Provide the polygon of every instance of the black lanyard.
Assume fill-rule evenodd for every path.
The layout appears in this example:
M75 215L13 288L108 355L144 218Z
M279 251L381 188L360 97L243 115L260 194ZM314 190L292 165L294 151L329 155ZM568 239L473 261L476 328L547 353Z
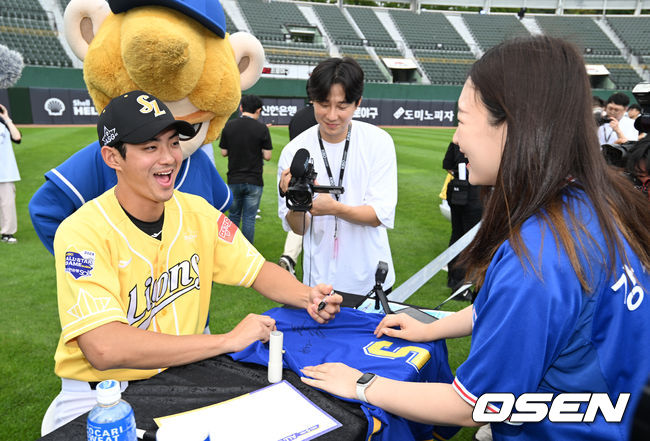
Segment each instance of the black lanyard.
M342 185L344 173L346 165L346 159L350 141L351 133L351 123L348 128L341 164L338 187ZM319 127L318 134L318 139L324 164L329 177L329 181L331 186L335 186L333 177L326 152L323 144ZM336 201L338 201L340 196L339 194L335 194Z
M605 124L601 127L603 127L603 136L605 140L605 144L609 143L610 138L614 131L609 125L610 124ZM608 135L606 128L608 127L610 127L611 130ZM606 135L606 139L605 137Z

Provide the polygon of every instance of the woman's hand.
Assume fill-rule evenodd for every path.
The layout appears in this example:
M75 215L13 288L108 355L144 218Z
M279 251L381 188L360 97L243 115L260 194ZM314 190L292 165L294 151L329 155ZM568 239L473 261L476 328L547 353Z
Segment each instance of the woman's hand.
M374 332L375 336L379 338L383 335L399 338L415 342L427 342L432 341L430 329L430 324L423 323L404 313L392 314L386 315L378 325Z
M307 377L301 377L301 380L306 384L344 398L356 399L356 382L362 376L362 372L356 369L350 367L342 363L325 363L317 366L306 366L300 371Z

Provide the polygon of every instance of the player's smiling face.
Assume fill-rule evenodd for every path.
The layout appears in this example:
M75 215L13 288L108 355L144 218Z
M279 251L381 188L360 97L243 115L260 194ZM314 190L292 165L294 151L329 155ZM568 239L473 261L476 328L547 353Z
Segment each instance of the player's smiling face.
M118 183L116 189L116 195L120 203L130 214L143 221L156 221L160 216L164 207L164 203L172 197L175 180L182 161L182 152L180 146L179 137L176 129L171 128L163 131L147 142L138 144L125 144L126 150L126 158L116 158L119 162L119 169L116 169L118 176Z

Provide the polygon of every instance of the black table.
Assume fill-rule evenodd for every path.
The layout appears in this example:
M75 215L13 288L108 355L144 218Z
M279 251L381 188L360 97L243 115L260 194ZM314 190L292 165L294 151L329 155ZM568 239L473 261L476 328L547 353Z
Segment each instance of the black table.
M134 409L137 429L152 430L157 428L154 418L194 409L224 401L250 392L269 385L266 366L262 366L234 361L224 354L216 357L184 366L171 368L149 379L131 382L122 396ZM287 369L283 370L283 378L294 386L309 399L342 424L342 426L321 436L319 440L341 441L366 440L367 420L358 404L347 402L314 389L301 382L298 375ZM86 413L40 439L50 441L86 441Z
M195 409L231 399L269 385L267 378L267 367L248 363L236 362L226 355L219 356L184 366L170 368L150 379L131 382L121 397L133 407L137 429L154 430L158 427L153 419L159 417ZM342 426L319 437L319 441L348 441L365 440L368 425L366 417L358 404L344 401L306 385L300 381L300 377L291 370L283 369L283 378L294 386L310 400L341 423ZM44 441L86 441L86 413L40 439ZM342 306L356 307L364 301L366 296L344 293Z

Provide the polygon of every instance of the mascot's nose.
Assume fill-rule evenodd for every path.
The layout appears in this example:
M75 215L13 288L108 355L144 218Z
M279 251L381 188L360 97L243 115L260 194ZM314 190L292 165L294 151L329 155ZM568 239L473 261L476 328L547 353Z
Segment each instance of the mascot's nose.
M165 14L161 16L154 16L142 14L127 14L122 26L121 53L130 76L141 90L145 90L165 101L173 101L182 99L194 89L200 78L205 62L205 43L198 26L192 26L189 20L174 14Z

